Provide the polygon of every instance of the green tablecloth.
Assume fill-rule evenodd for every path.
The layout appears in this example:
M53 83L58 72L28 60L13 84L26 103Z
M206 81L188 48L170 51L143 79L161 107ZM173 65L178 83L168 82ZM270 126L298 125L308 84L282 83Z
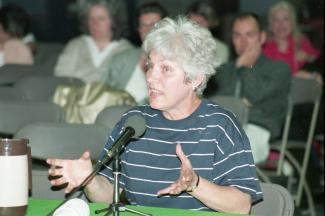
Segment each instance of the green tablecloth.
M211 212L201 211L193 211L180 209L162 208L151 207L135 206L127 206L129 207L143 212L152 214L154 216L230 216L236 214L228 214ZM29 200L27 214L26 216L45 216L62 201L57 200L53 200L39 199L30 198ZM107 207L107 205L100 203L90 203L90 208L91 216L102 216L106 213L96 214L94 212L95 210L100 209ZM127 212L120 212L120 216L136 216L138 215L133 213Z

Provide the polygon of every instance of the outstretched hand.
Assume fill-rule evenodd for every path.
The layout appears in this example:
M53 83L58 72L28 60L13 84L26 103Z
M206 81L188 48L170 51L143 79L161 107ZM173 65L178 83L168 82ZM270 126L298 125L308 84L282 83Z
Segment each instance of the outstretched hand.
M51 158L47 159L47 163L51 166L48 171L50 176L52 176L56 178L52 180L51 179L51 184L55 186L59 186L68 183L67 187L65 189L65 193L68 193L72 191L75 187L79 186L82 182L92 171L92 165L90 157L90 153L87 151L83 153L79 159L73 160L53 159Z
M176 154L180 160L181 162L181 169L179 178L173 183L168 187L158 191L156 195L163 195L167 194L174 195L180 194L181 192L186 191L197 183L198 179L198 175L195 173L193 169L190 161L186 156L183 151L180 144L177 144L176 149Z

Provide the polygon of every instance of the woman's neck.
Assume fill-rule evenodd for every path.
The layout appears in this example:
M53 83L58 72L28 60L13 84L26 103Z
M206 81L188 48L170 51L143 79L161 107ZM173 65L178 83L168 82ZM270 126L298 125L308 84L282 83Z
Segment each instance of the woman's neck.
M201 103L201 99L195 95L195 96L192 101L188 101L177 107L178 108L171 109L167 111L163 111L163 115L166 116L164 117L170 120L179 120L187 118L189 116L198 108Z
M288 44L288 38L275 38L275 41L277 45L280 52L285 52L287 50Z
M104 50L111 41L110 39L94 39L94 41L96 45L100 51Z

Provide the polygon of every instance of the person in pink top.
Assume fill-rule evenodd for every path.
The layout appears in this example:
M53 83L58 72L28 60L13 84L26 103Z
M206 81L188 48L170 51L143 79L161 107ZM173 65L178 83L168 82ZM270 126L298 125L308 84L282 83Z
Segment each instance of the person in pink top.
M29 31L30 26L27 13L24 9L17 5L9 3L5 5L0 8L0 67L6 64L33 64L33 56L32 51L27 44L24 43L22 39Z
M296 13L293 7L290 3L283 1L277 3L270 8L268 17L269 25L269 32L268 39L264 45L263 50L264 54L270 58L276 60L283 60L288 63L291 69L291 73L293 77L297 76L305 78L310 78L312 77L311 73L306 73L308 72L302 70L303 66L307 63L311 63L319 57L320 51L314 48L311 43L306 36L305 36L298 30L297 25Z

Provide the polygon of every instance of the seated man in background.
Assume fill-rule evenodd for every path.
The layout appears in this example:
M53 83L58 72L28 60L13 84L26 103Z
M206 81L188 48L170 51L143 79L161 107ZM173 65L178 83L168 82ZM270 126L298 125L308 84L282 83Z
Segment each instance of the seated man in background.
M133 49L129 49L114 56L110 65L108 65L108 69L104 76L104 80L112 86L118 89L123 89L130 93L134 98L139 105L145 103L148 97L147 92L147 88L145 80L145 56L141 48L135 48ZM146 36L154 25L157 22L166 16L167 14L166 10L157 2L149 2L140 6L137 11L137 29L141 42L143 42Z
M241 13L236 16L232 24L232 40L236 53L238 56L235 60L219 68L219 71L213 79L217 83L218 87L215 93L221 95L233 96L241 99L250 107L249 124L262 133L259 133L254 130L254 136L264 136L265 143L260 138L258 143L251 142L255 162L263 161L267 157L269 149L268 143L269 135L271 140L279 137L284 119L286 111L291 78L289 66L283 62L269 59L262 54L262 46L266 39L266 33L262 30L262 26L260 21L256 14L252 13ZM249 129L253 127L247 127L248 136L250 137ZM264 133L268 131L271 134ZM256 125L261 127L255 127Z

